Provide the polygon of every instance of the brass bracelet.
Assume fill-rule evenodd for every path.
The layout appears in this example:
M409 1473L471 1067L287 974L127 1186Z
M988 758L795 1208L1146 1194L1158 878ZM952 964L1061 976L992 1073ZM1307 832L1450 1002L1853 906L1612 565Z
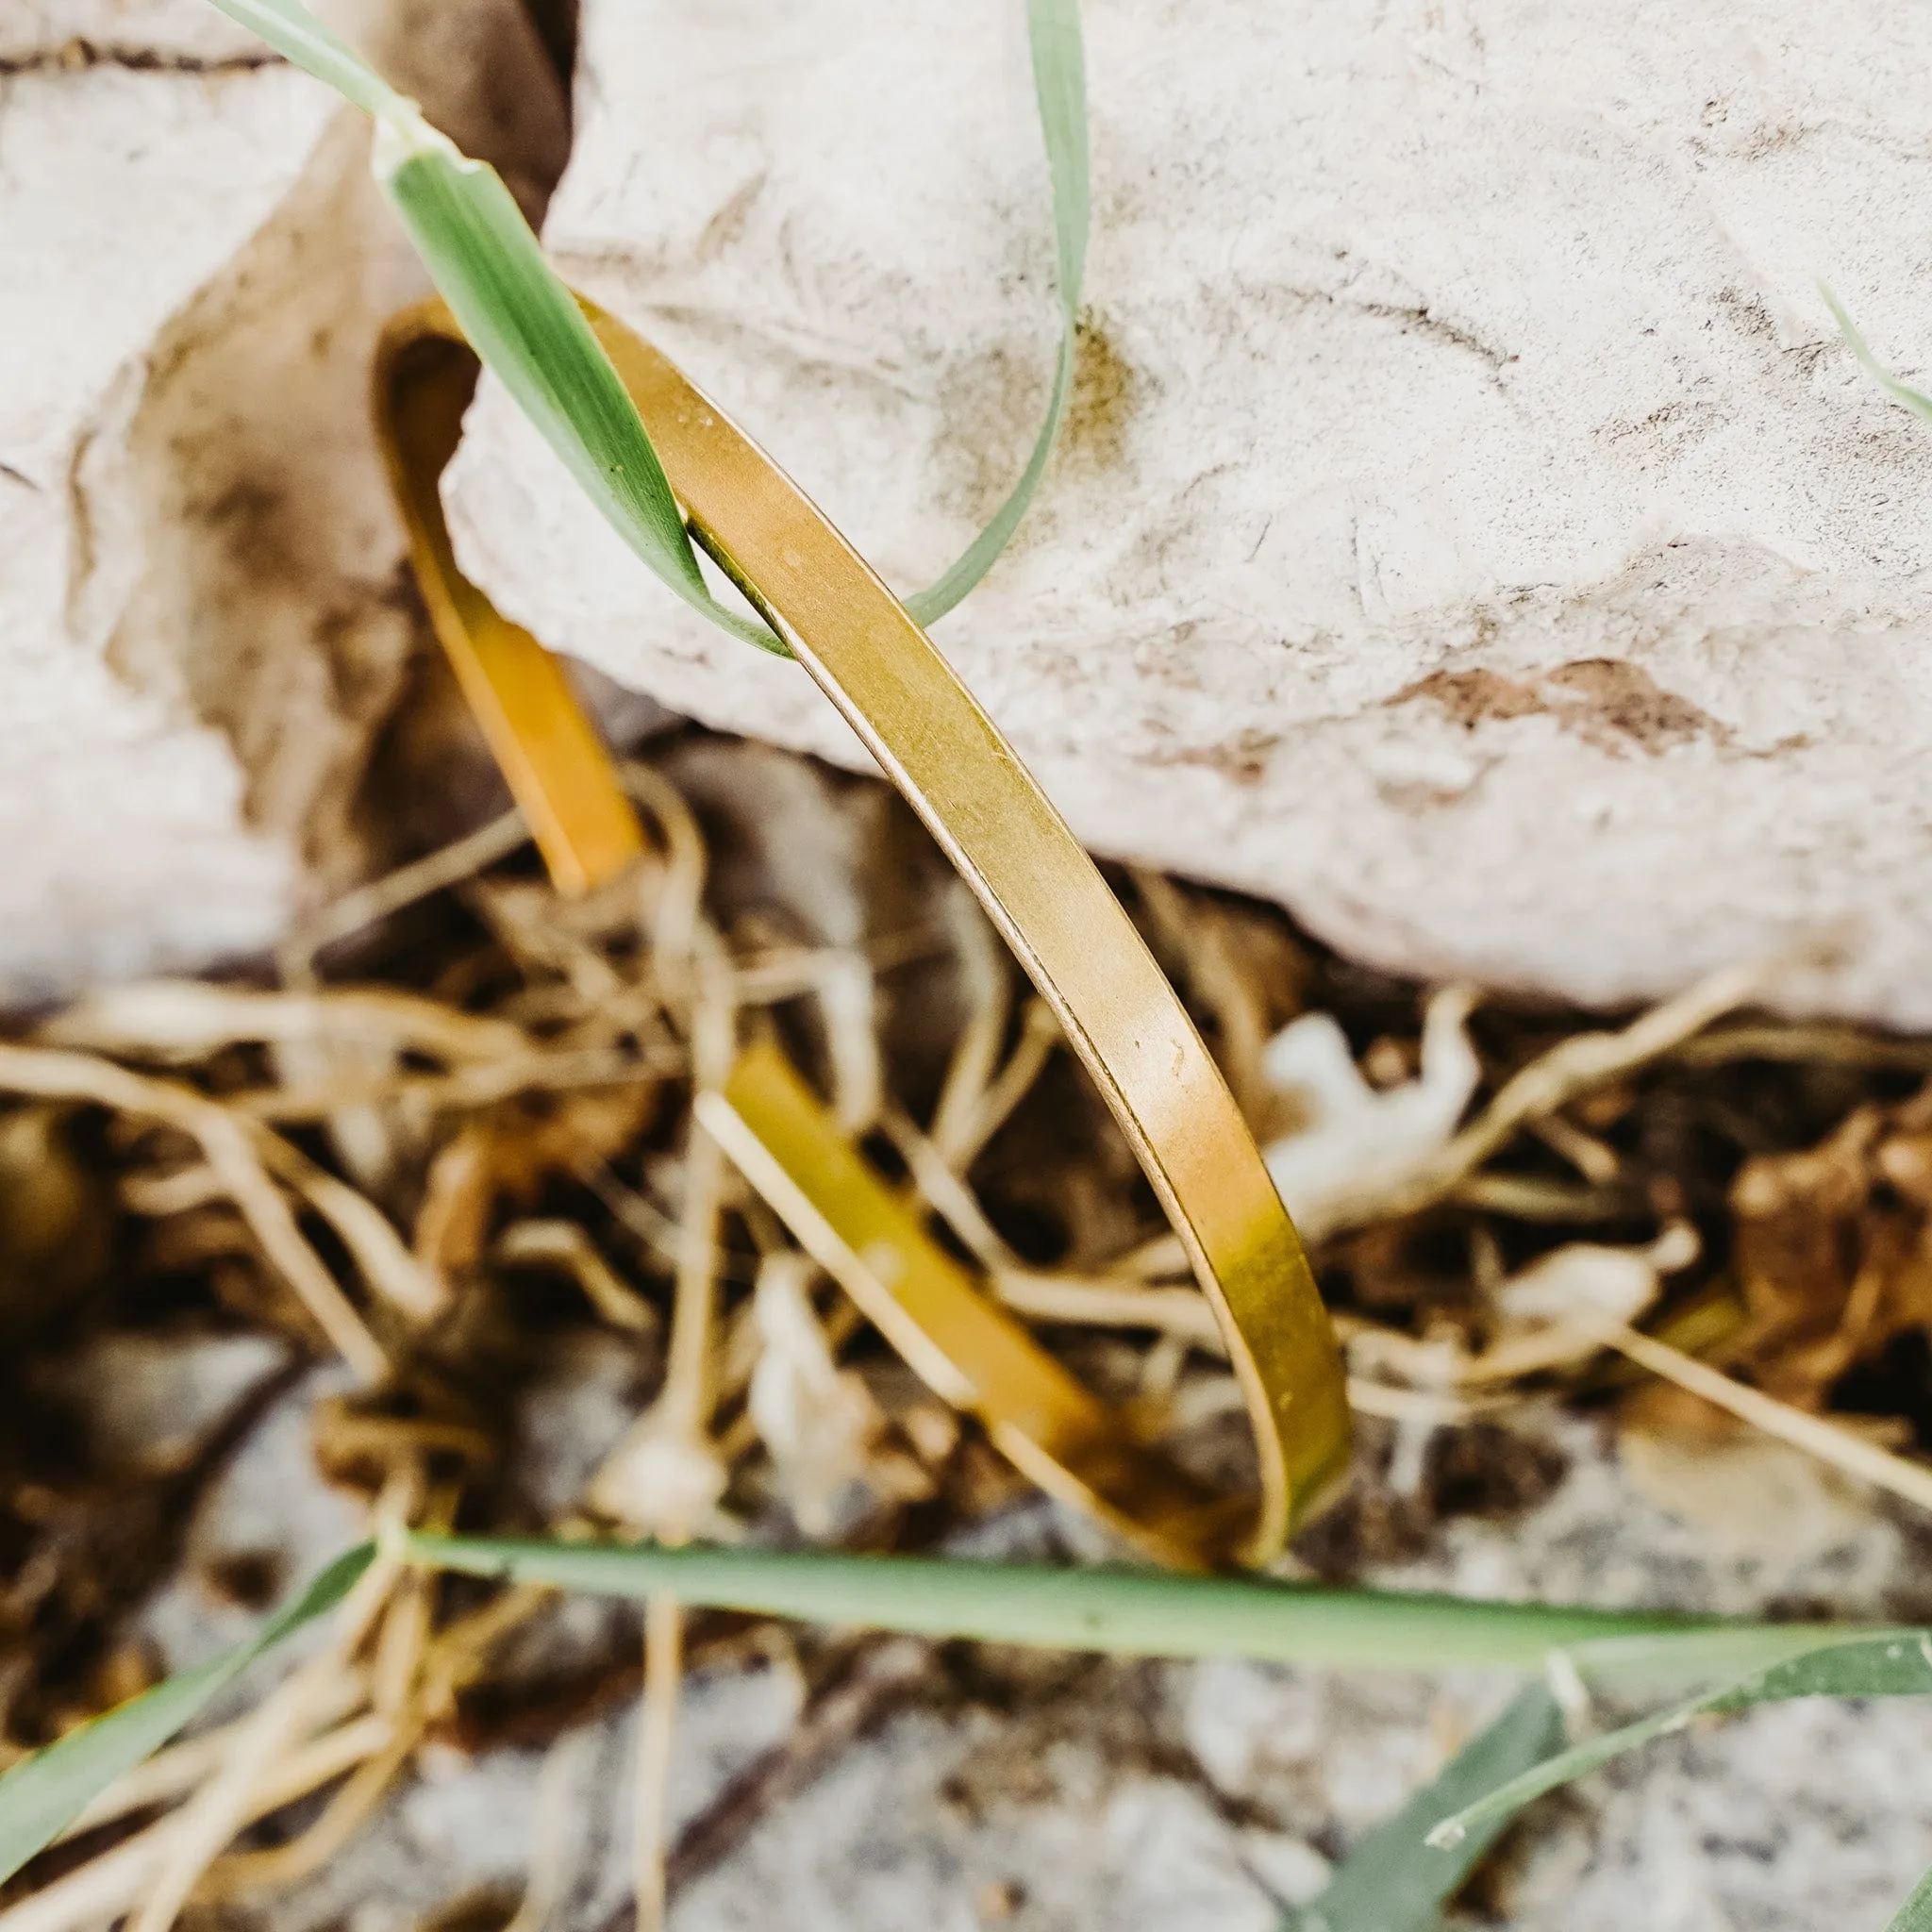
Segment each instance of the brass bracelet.
M696 541L756 606L849 723L969 883L1053 1010L1136 1152L1216 1313L1254 1427L1262 1486L1258 1507L1240 1543L1245 1561L1267 1561L1341 1469L1348 1442L1348 1402L1334 1337L1300 1241L1237 1107L1180 1002L1096 868L1001 733L880 578L782 471L668 360L625 325L586 301L585 311L640 411ZM463 678L561 886L617 869L629 858L605 793L617 784L588 724L560 724L556 693L528 661L541 648L457 575L435 488L468 390L438 373L432 345L462 342L450 312L435 300L399 315L387 332L377 373L377 406L432 617ZM535 691L541 727L534 741L509 722L522 691ZM441 379L440 401L413 400Z

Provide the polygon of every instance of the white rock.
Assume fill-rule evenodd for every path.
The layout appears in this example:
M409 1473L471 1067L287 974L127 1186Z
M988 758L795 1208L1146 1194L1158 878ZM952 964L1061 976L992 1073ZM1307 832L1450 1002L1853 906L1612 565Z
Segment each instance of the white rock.
M304 859L339 870L350 858L349 796L412 639L396 584L402 548L368 423L366 371L381 319L427 286L366 172L366 127L324 88L282 66L200 0L37 0L0 18L0 1000L259 946L285 924ZM358 0L333 9L458 131L535 180L562 139L561 104L515 0L462 0L428 33L414 0Z
M1932 224L1932 154L1921 140L1918 54L1895 7L1548 0L1346 0L1335 6L1117 0L1088 6L1095 215L1084 371L1072 435L1015 551L938 637L1094 847L1274 895L1343 948L1395 969L1543 988L1593 1002L1654 993L1828 926L1848 941L1846 961L1793 1000L1932 1024L1932 916L1920 885L1932 859L1932 583L1926 547L1932 432L1887 403L1842 349L1811 278L1825 274L1883 353L1910 368L1932 338L1932 292L1901 246ZM588 0L577 145L546 237L574 278L662 343L762 439L900 587L930 580L1010 485L1034 428L1052 360L1051 238L1019 0L964 11L928 0L805 0L749 33L742 9ZM469 566L539 634L707 721L857 762L857 746L800 674L703 629L630 561L493 394L479 408L452 492Z
M14 0L0 20L0 59L15 66L79 67L90 56L147 63L208 63L258 59L263 52L259 41L208 5L190 0Z

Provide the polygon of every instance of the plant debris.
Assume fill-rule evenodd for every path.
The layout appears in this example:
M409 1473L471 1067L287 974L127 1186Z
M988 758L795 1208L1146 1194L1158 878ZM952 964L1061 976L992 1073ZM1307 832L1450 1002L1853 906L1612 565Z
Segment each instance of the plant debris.
M1025 1491L974 1423L923 1388L693 1123L692 1099L755 1034L775 1040L942 1242L1139 1432L1225 1494L1247 1481L1239 1395L1209 1314L1124 1141L944 861L885 787L691 731L625 771L654 835L646 861L588 900L557 898L505 820L323 912L266 978L110 989L16 1026L0 1047L0 1762L142 1685L153 1662L125 1641L127 1611L175 1570L195 1494L270 1399L305 1387L314 1458L364 1511L434 1531L806 1540L870 1552L928 1549ZM1321 952L1268 909L1160 878L1118 883L1202 1026L1313 1240L1362 1413L1392 1417L1443 1479L1503 1407L1557 1395L1686 1443L1721 1437L1707 1395L1908 1494L1932 1431L1932 1048L1766 1016L1777 963L1726 975L1623 1027L1384 979ZM163 1752L25 1877L44 1932L142 1902L141 1932L161 1932L186 1900L260 1896L293 1882L354 1833L423 1749L514 1724L552 1741L593 1701L648 1690L654 1713L641 1804L660 1816L672 1698L683 1664L755 1635L748 1620L652 1607L650 1657L594 1644L569 1686L517 1660L548 1594L432 1583L380 1565L325 1646L242 1720ZM154 1461L91 1449L66 1367L116 1341L245 1338L275 1345L229 1411ZM749 1804L772 1801L920 1676L909 1650L854 1667L834 1648L811 1664L808 1729L707 1813L682 1847L642 1831L645 1890L702 1870ZM561 1499L519 1468L518 1406L558 1374L623 1422ZM1305 1553L1332 1572L1334 1530L1317 1525Z

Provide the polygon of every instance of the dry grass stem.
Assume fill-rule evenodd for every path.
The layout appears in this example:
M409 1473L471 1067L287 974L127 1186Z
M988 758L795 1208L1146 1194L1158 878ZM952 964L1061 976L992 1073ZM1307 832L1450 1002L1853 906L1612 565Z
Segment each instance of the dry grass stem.
M516 1054L529 1043L520 1027L417 995L382 988L273 992L191 981L154 980L96 991L38 1028L37 1041L51 1046L175 1059L199 1059L227 1045L242 1043L347 1044L391 1053L411 1051L453 1063L497 1060Z
M1605 1084L1625 1076L1671 1052L1725 1014L1754 1002L1778 975L1778 966L1753 963L1714 973L1680 997L1661 1004L1619 1031L1581 1033L1567 1039L1514 1075L1474 1121L1456 1135L1436 1158L1389 1190L1351 1201L1333 1231L1411 1216L1437 1203L1529 1123L1549 1115Z
M289 1842L269 1849L232 1853L214 1860L192 1890L196 1903L213 1903L252 1894L286 1890L313 1874L341 1851L375 1812L388 1790L410 1759L420 1740L420 1722L398 1729L396 1720L375 1714L366 1721L384 1740L354 1766L342 1786L327 1799L319 1817Z
M0 1090L94 1104L120 1112L161 1121L186 1131L199 1143L211 1170L220 1174L265 1253L355 1373L367 1383L380 1380L388 1373L388 1357L304 1236L263 1165L248 1127L217 1104L188 1088L137 1074L94 1056L0 1043Z
M327 1646L275 1687L243 1724L219 1769L172 1821L176 1828L149 1882L128 1932L168 1932L206 1871L248 1819L251 1803L280 1762L314 1726L316 1715L335 1698L346 1667L402 1575L396 1560L378 1557L337 1612Z
M168 1815L0 1913L0 1932L87 1932L123 1917L146 1893L186 1840L192 1823L185 1809ZM290 1753L246 1795L235 1827L244 1827L328 1785L388 1746L391 1729L386 1721L373 1715L347 1723Z
M1036 1321L1112 1327L1149 1329L1176 1337L1209 1354L1225 1357L1226 1345L1208 1302L1197 1289L1182 1287L1144 1287L1099 1278L1060 1275L996 1266L990 1271L992 1289L1003 1303Z
M580 1730L566 1734L546 1755L537 1781L532 1809L531 1851L523 1898L502 1932L545 1932L570 1890L572 1804L575 1788L582 1781L591 1733Z
M674 1597L656 1594L646 1603L644 1642L644 1689L641 1709L635 1790L633 1874L638 1932L662 1932L666 1908L665 1861L668 1850L667 1820L671 1772L683 1667L683 1628L681 1609Z
M1635 1363L1767 1433L1843 1472L1924 1507L1932 1510L1932 1468L1907 1459L1832 1423L1753 1389L1667 1344L1633 1329L1609 1324L1590 1332L1601 1344L1615 1348Z
M1214 1021L1219 1060L1239 1107L1251 1123L1264 1118L1272 1099L1262 1070L1263 1056L1270 1035L1266 1006L1255 980L1232 956L1220 908L1185 898L1173 881L1159 874L1137 867L1133 874L1136 891L1160 941L1181 959L1183 983L1208 1009Z
M514 1224L499 1237L494 1253L500 1261L509 1264L545 1264L568 1273L601 1318L613 1326L641 1334L655 1333L660 1324L656 1309L637 1290L625 1283L577 1223L558 1220L527 1220Z
M908 1168L915 1194L943 1221L982 1268L991 1271L1017 1271L1020 1259L989 1221L973 1191L941 1155L937 1147L905 1116L893 1108L880 1119L880 1127Z
M1932 1073L1932 1041L1887 1038L1847 1026L1789 1024L1728 1026L1684 1040L1670 1052L1672 1059L1689 1066L1717 1067L1743 1060L1805 1062L1870 1070L1891 1069L1907 1073Z
M1452 1184L1441 1197L1445 1204L1533 1224L1555 1225L1602 1224L1627 1211L1631 1204L1627 1193L1611 1188L1577 1187L1534 1175L1477 1172Z
M447 1309L446 1288L418 1262L386 1217L368 1197L318 1166L289 1142L266 1131L256 1138L265 1163L279 1178L297 1191L340 1238L371 1289L383 1296L412 1322L429 1323Z
M971 1163L971 1140L984 1098L996 1074L1012 1010L1012 968L1005 947L976 905L962 888L947 892L945 908L968 1002L968 1017L949 1058L945 1078L928 1130L928 1137L949 1170L962 1174Z
M643 1074L670 1078L684 1072L683 1058L659 1047L642 1055L600 1044L548 1051L525 1050L492 1062L472 1064L445 1074L412 1074L394 1067L345 1070L303 1085L284 1085L243 1091L231 1102L235 1109L263 1122L315 1123L348 1108L386 1104L430 1111L473 1111L528 1092L559 1092L621 1085Z
M313 960L326 948L361 932L403 909L486 869L524 844L529 836L521 809L513 808L475 832L341 898L292 933L277 953L277 965L284 982L298 987L311 983Z
M1574 1168L1588 1182L1606 1188L1617 1180L1624 1165L1614 1150L1557 1114L1549 1114L1529 1123L1529 1131Z
M174 1802L199 1787L225 1758L247 1721L242 1718L163 1750L133 1769L98 1796L60 1835L61 1841L137 1811ZM367 1699L368 1685L361 1674L350 1671L339 1677L335 1702L322 1701L316 1710L316 1728L325 1731L346 1721Z
M574 1283L566 1319L665 1341L662 1384L554 1534L741 1537L741 1508L783 1507L808 1541L862 1521L866 1541L991 1507L1021 1487L949 1408L887 1362L850 1295L834 1293L701 1123L748 1038L816 1039L842 1132L882 1131L905 1165L904 1197L977 1261L990 1294L1029 1324L1100 1332L1135 1429L1169 1438L1243 1408L1218 1327L1178 1242L1120 1182L1120 1152L1045 1072L1061 1035L962 888L909 904L896 879L817 922L758 874L768 831L727 834L715 867L698 819L664 773L633 765L625 781L655 829L646 858L596 894L563 903L522 868L489 870L525 840L515 814L332 907L283 949L289 993L166 982L102 993L0 1053L0 1090L175 1127L191 1141L110 1128L111 1180L156 1267L206 1269L225 1307L276 1326L318 1327L366 1384L396 1386L316 1409L318 1451L329 1470L392 1472L381 1509L443 1522L493 1492L474 1473L501 1464L506 1430L465 1374L468 1348L548 1347L528 1291ZM1548 1016L1500 1013L1469 1035L1460 992L1433 999L1326 969L1255 914L1150 878L1137 895L1157 941L1202 1008L1236 1093L1271 1127L1300 1109L1265 1081L1272 1014L1329 1039L1328 1072L1377 1106L1411 1086L1434 1041L1523 1066L1458 1132L1465 1097L1443 1098L1391 1186L1367 1169L1322 1258L1340 1308L1355 1407L1395 1424L1394 1483L1421 1483L1434 1434L1610 1370L1606 1348L1866 1480L1932 1507L1932 1473L1765 1391L1826 1407L1837 1377L1932 1307L1932 1274L1917 1262L1932 1207L1932 1097L1900 1106L1896 1074L1932 1068L1932 1042L1875 1041L1843 1028L1710 1024L1758 993L1771 969L1723 974L1624 1028L1561 1040ZM77 1828L176 1807L0 1916L0 1932L83 1932L132 1911L129 1932L165 1932L181 1907L263 1897L308 1878L378 1809L430 1730L491 1707L464 1694L512 1665L497 1650L551 1599L547 1590L508 1589L437 1629L438 1592L382 1569L363 1580L330 1644L241 1721L163 1753L104 1796ZM648 1603L635 1787L637 1921L656 1929L665 1913L665 1807L688 1633L675 1602ZM1695 1083L1686 1070L1752 1061L1867 1073L1858 1111L1822 1116L1849 1076L1765 1075L1792 1121L1841 1123L1829 1142L1732 1136L1774 1157L1700 1175L1694 1195L1659 1169L1657 1121L1743 1119L1763 1082L1754 1067ZM429 992L323 986L314 956L433 892L451 892L475 918L426 914L397 936L402 970ZM509 1932L547 1932L562 1907L572 1748L558 1747L541 1774L530 1880ZM1677 1229L1648 1249L1592 1247L1683 1203L1734 1266L1655 1301ZM231 1850L237 1832L296 1796L314 1796L298 1834L270 1849ZM1841 1266L1820 1293L1790 1256L1811 1226ZM326 1165L275 1128L325 1127ZM1689 1357L1714 1346L1759 1389ZM294 1291L262 1298L256 1255ZM1559 1272L1584 1302L1548 1301ZM903 1065L891 1053L931 1015Z
M661 868L646 871L644 916L654 949L661 960L682 962L694 958L702 942L704 891L708 869L706 842L691 810L675 786L650 765L632 760L622 768L623 780L630 797L649 814L664 841L664 861Z
M1029 999L1024 1008L1021 1035L1009 1058L974 1108L961 1110L961 1120L946 1151L947 1165L957 1174L965 1174L1034 1086L1061 1040L1058 1023L1042 1000Z

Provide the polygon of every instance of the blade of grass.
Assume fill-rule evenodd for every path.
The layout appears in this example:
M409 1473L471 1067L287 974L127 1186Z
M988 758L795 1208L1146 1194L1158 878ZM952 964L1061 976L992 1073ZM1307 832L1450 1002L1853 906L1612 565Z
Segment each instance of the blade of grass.
M1437 1824L1503 1781L1523 1773L1561 1748L1564 1734L1560 1710L1545 1683L1538 1679L1526 1685L1499 1717L1455 1756L1435 1779L1358 1843L1317 1899L1290 1917L1285 1932L1429 1932L1440 1924L1441 1907L1459 1890L1507 1823L1469 1832L1453 1849L1430 1846L1426 1837Z
M1090 225L1089 148L1083 35L1077 0L1028 0L1029 37L1039 112L1047 157L1053 195L1061 336L1046 416L1018 483L978 536L935 584L905 599L907 608L921 625L929 625L954 608L981 580L1011 539L1040 486L1071 398L1077 362L1077 325Z
M720 605L706 585L676 503L644 425L571 291L544 260L540 244L495 170L466 157L298 0L211 0L293 63L331 86L377 122L375 172L470 343L628 547L680 598L735 637L784 657L790 650L765 625ZM1027 0L1037 94L1052 184L1061 317L1061 341L1047 416L1020 480L987 525L935 585L907 600L918 621L930 623L955 607L985 575L1010 539L1039 487L1071 395L1077 352L1076 324L1090 221L1084 60L1077 0Z
M1641 1721L1579 1744L1514 1777L1441 1822L1430 1834L1432 1843L1453 1847L1463 1835L1504 1823L1534 1799L1656 1738L1686 1728L1697 1715L1736 1712L1759 1704L1809 1696L1854 1697L1932 1693L1932 1635L1909 1629L1854 1636L1840 1632L1800 1654L1680 1702Z
M1928 1872L1916 1887L1889 1924L1888 1932L1932 1932L1932 1872Z
M413 101L396 92L296 0L212 0L215 5L291 60L372 115L378 128L374 161L375 175L468 340L629 549L680 597L734 635L783 656L790 652L768 629L718 605L707 588L668 481L637 411L573 295L545 261L539 242L495 170L467 158L425 121Z
M1932 398L1903 382L1878 360L1830 288L1821 280L1818 287L1846 342L1866 371L1900 404L1928 420L1932 420Z
M496 171L463 157L441 138L410 144L390 140L387 121L378 132L377 175L466 337L598 508L642 559L684 599L715 618L730 615L713 608L668 480L634 407L570 291L549 268L535 236ZM733 617L741 634L763 628Z
M257 1658L341 1603L372 1562L375 1546L366 1543L338 1557L291 1603L265 1622L252 1637L205 1663L176 1674L68 1734L0 1774L0 1884L51 1842L100 1792L167 1740Z
M413 105L383 80L348 43L304 8L286 0L213 0L217 6L238 23L257 34L285 58L335 89L353 104L377 119L401 111L413 111Z
M1553 1650L1566 1650L1596 1684L1686 1683L1738 1673L1847 1635L1830 1626L1764 1626L1668 1616L1284 1584L1250 1576L1192 1576L1145 1571L1077 1570L940 1558L864 1557L824 1552L451 1537L413 1532L397 1536L396 1552L425 1565L506 1580L640 1599L662 1591L689 1604L931 1636L1172 1657L1226 1655L1321 1665L1434 1671L1466 1665L1541 1671Z

